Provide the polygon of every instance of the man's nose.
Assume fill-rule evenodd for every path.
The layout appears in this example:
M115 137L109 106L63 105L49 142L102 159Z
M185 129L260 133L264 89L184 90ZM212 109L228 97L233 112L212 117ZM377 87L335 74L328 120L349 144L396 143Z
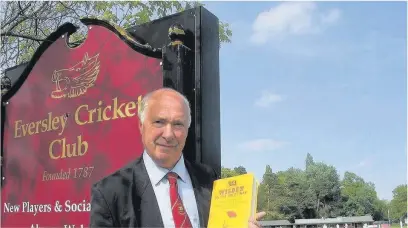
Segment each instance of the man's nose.
M174 138L174 134L173 129L171 124L167 124L164 129L163 132L163 136L162 134L163 138L164 138L168 141L172 140Z

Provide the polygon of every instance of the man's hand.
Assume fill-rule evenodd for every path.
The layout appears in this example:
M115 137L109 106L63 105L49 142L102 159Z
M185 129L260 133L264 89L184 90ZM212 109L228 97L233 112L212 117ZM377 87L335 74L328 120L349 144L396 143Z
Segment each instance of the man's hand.
M266 212L258 212L260 213L256 213L255 216L250 218L248 222L248 228L258 228L262 227L260 223L259 224L259 220L263 218L266 214Z

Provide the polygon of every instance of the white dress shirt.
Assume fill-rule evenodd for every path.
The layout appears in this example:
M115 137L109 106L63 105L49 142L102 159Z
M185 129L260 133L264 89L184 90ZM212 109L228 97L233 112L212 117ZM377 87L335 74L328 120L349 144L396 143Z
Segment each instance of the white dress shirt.
M180 176L177 182L178 188L178 192L180 196L186 211L192 224L193 228L199 228L200 226L199 216L194 192L190 176L185 166L183 155L173 169L169 170L158 166L152 159L146 151L143 154L144 163L154 191L158 204L163 222L164 228L174 228L175 226L174 222L171 208L171 204L169 192L170 186L167 177L166 178L167 173L171 171L176 173Z

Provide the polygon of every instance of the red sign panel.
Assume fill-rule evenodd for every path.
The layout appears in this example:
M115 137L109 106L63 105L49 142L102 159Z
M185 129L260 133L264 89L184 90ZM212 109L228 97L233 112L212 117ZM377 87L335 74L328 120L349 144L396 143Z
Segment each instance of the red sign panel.
M93 183L139 157L143 150L140 138L137 115L140 99L147 93L162 86L162 73L159 59L146 56L135 50L117 33L105 26L99 25L88 25L88 36L85 42L76 48L69 48L66 43L66 37L62 36L49 46L37 61L24 83L10 100L6 108L6 115L4 135L4 168L5 183L2 189L2 210L1 227L74 227L87 227L89 223L90 199L90 190Z

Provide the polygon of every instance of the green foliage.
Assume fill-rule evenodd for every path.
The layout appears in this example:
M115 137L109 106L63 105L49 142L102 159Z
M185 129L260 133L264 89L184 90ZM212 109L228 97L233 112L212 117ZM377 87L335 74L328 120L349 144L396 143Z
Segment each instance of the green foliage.
M231 169L222 167L221 170L221 178L226 178L235 176L240 175L233 169Z
M314 162L313 158L310 153L307 153L306 160L306 166L305 166L307 170L308 168L309 167L314 164Z
M239 167L235 167L232 169L227 168L223 167L221 169L221 178L226 178L240 175L248 173L247 172L244 166L237 166Z
M376 199L374 203L374 206L375 210L373 214L373 218L375 221L384 220L388 220L388 216L389 202L385 200Z
M229 43L231 42L230 37L232 37L232 30L230 29L230 25L228 23L220 22L219 28L220 40L221 42L225 42Z
M344 209L343 208L344 214L342 215L346 216L355 215L360 216L368 214L375 214L376 210L376 204L378 204L377 199L378 201L377 195L374 184L369 182L365 182L362 178L351 172L346 172L343 179L342 184L343 188L342 190L342 194Z
M370 182L366 182L363 178L351 172L345 172L343 179L341 180L335 167L321 162L315 162L310 154L307 154L305 161L306 167L304 170L296 168L290 168L284 171L273 172L272 167L267 165L259 187L258 202L258 211L266 211L265 220L278 220L285 219L293 222L296 219L308 219L326 217L324 218L343 216L356 216L371 215L375 221L388 220L388 209L393 219L398 219L407 212L407 185L398 186L394 191L394 197L391 203L378 199L374 184ZM241 166L231 169L222 167L222 177L228 177L239 175L238 169L247 171Z
M204 4L198 2L188 1L36 1L21 2L15 1L7 1L1 3L1 56L2 54L1 65L4 69L30 60L33 54L40 44L45 41L46 37L65 22L70 22L81 27L78 32L70 36L69 40L71 43L79 41L86 37L87 29L80 23L79 18L88 17L102 19L126 28L140 24ZM220 22L219 29L220 43L231 42L232 32L228 23Z
M335 167L327 165L321 162L310 165L306 171L306 178L309 184L309 188L314 195L316 200L315 205L315 211L318 217L332 217L336 214L335 211L335 206L333 205L340 197L340 185L339 176Z
M390 203L390 217L394 220L398 220L407 213L407 186L405 183L404 185L400 185L396 187L393 191L393 198Z
M240 166L234 168L234 172L238 174L239 175L246 174L247 172L245 168L246 167Z

